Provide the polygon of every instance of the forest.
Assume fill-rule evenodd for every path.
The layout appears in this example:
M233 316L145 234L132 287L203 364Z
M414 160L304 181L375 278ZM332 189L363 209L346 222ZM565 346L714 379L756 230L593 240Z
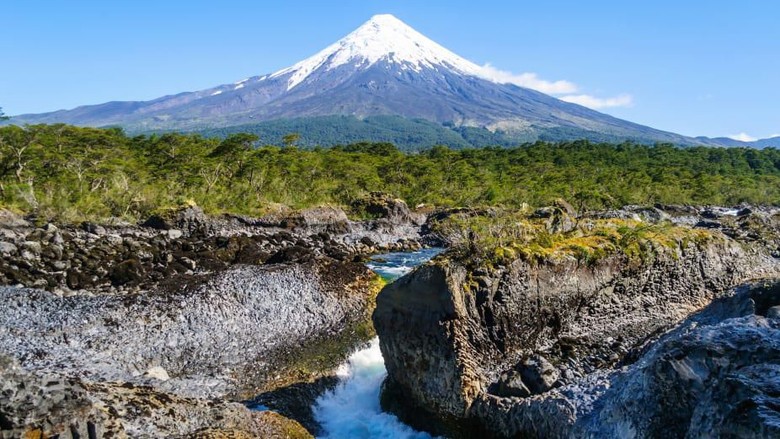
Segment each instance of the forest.
M290 133L301 133L297 145L308 148L358 142L369 139L375 142L388 142L405 152L415 152L428 149L433 145L445 145L452 149L479 148L490 146L510 147L523 143L539 140L555 142L573 139L587 139L597 142L621 142L621 137L573 127L556 127L548 128L536 126L524 133L509 133L499 130L491 131L483 127L456 126L450 122L442 124L422 119L410 119L395 115L380 115L370 116L360 119L354 116L334 115L330 116L306 117L274 120L227 127L205 129L197 132L207 137L226 137L231 134L248 133L257 135L266 142L274 144L281 142L284 136ZM636 138L635 142L645 144L653 144L654 140L647 138ZM142 132L134 134L152 134Z
M64 222L116 217L134 221L162 209L195 203L208 212L259 215L282 207L301 208L326 204L346 206L371 191L383 191L405 199L412 206L540 206L562 197L581 210L616 207L628 204L780 204L780 151L773 148L760 150L743 148L677 147L665 143L652 146L629 143L612 144L583 141L529 143L507 148L497 147L453 149L440 145L417 152L402 152L391 143L361 142L327 148L298 148L299 134L286 134L281 145L269 145L253 134L237 133L221 138L176 133L130 136L119 129L83 128L60 124L0 127L0 207Z

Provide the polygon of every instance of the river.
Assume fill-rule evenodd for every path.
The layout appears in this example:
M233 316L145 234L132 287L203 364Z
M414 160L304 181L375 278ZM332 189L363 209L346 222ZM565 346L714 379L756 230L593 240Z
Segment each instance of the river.
M338 373L341 380L336 388L324 394L317 399L313 408L315 418L320 424L324 432L320 437L330 439L359 438L363 439L374 438L425 439L432 437L428 434L416 431L404 424L395 416L382 411L380 405L380 388L386 374L378 338L374 338L367 347L352 354L346 363L339 368ZM416 252L392 253L373 256L367 265L390 283L441 252L441 249L424 249Z

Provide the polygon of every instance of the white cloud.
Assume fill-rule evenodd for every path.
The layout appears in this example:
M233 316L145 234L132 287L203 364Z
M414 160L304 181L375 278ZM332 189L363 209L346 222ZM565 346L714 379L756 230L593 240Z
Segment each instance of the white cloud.
M729 138L740 141L745 142L752 142L758 140L758 139L744 132L741 133L727 136Z
M599 109L631 106L634 98L627 93L612 97L602 98L586 94L576 94L579 90L579 86L571 81L563 80L550 81L540 78L536 73L523 73L517 74L507 71L498 69L487 63L481 67L481 74L486 78L498 83L511 84L535 90L546 94L555 95L562 100L595 109Z
M549 81L539 78L537 74L533 73L527 73L515 74L508 71L501 70L494 67L488 63L482 66L482 72L485 77L499 83L512 84L542 92L548 94L563 94L576 92L578 89L577 85L569 81L562 80L554 81Z
M617 96L605 98L601 98L585 94L580 94L576 95L566 95L559 98L564 101L581 105L593 109L599 109L631 106L633 103L633 97L629 94L622 94Z
M780 134L773 134L769 136L769 138L773 138L780 137Z

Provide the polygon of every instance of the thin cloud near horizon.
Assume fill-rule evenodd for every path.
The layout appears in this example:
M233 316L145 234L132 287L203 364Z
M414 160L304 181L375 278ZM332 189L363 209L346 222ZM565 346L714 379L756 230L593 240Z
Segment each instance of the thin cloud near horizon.
M741 132L737 134L733 134L725 136L726 137L735 140L745 142L754 142L759 140L779 138L780 134L772 134L764 138L753 136L745 132Z
M564 101L584 106L593 109L600 109L622 107L629 107L633 105L633 96L626 93L616 96L603 98L587 94L577 93L580 88L576 83L565 80L559 80L551 81L540 78L536 73L528 72L517 74L496 68L488 62L481 67L483 75L496 82L515 85L535 90L543 93L552 95Z

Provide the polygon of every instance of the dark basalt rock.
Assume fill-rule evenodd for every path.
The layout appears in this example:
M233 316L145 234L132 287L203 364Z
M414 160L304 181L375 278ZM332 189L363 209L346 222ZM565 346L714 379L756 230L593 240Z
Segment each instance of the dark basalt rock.
M0 437L49 437L57 435L73 438L119 437L125 430L116 419L112 419L90 400L88 390L78 379L68 378L54 372L36 374L24 371L14 359L0 355Z
M720 222L711 220L700 220L696 225L697 228L716 229L722 228L722 224Z
M619 437L626 431L634 431L638 437L779 437L780 430L780 320L768 315L767 310L780 303L780 280L751 283L734 290L727 296L714 302L644 349L639 361L613 372L599 381L608 385L597 391L593 382L590 396L599 398L593 403L583 405L584 411L571 430L572 436Z
M497 396L508 397L526 397L532 394L526 385L520 372L513 370L502 374L499 379L498 383L492 385L488 390L489 393Z
M138 260L130 259L120 263L113 268L109 276L113 285L118 286L130 283L138 283L143 279L144 271L142 264Z
M322 394L335 388L339 383L339 378L335 376L327 376L308 382L295 383L257 396L247 403L251 407L264 406L300 423L310 432L315 435L322 434L322 429L315 419L312 409L316 401Z
M80 227L85 231L92 234L99 235L103 235L106 233L106 229L102 226L91 222L83 222Z
M152 217L141 227L127 225L115 226L84 223L76 227L64 225L59 227L49 224L39 228L11 214L6 215L9 229L0 229L0 284L21 285L46 289L65 295L88 289L93 293L127 293L153 288L163 279L179 275L189 275L223 270L234 264L256 265L306 261L324 255L345 261L376 252L415 249L420 247L420 226L408 224L389 225L379 228L376 221L350 222L339 208L326 207L301 211L302 225L291 230L286 230L258 225L244 218L240 222L233 217L206 217L199 208L190 208Z
M214 231L218 226L218 222L206 216L202 210L198 207L193 206L178 210L174 210L164 213L154 214L141 224L141 226L159 230L180 230L189 235L205 235Z
M559 376L559 370L552 365L549 361L541 355L535 355L525 360L517 367L523 382L533 394L541 394L551 389L557 381Z
M311 259L313 256L311 250L301 246L297 245L285 248L277 252L267 260L267 263L274 264L296 262L304 262Z
M595 399L591 394L604 391L598 379L618 367L633 367L645 361L647 354L634 350L657 339L664 332L717 297L729 296L729 287L752 277L780 274L780 263L765 252L762 244L749 245L723 237L699 244L690 243L677 249L658 248L652 257L639 264L614 255L585 266L572 259L533 265L518 260L504 267L485 269L467 268L444 255L386 287L379 296L373 318L388 371L388 384L403 398L453 428L449 433L455 435L464 424L481 424L483 434L505 437L568 437ZM639 429L639 437L653 437L653 432ZM615 431L606 437L623 437ZM590 437L587 431L574 437ZM645 396L637 394L639 406Z

